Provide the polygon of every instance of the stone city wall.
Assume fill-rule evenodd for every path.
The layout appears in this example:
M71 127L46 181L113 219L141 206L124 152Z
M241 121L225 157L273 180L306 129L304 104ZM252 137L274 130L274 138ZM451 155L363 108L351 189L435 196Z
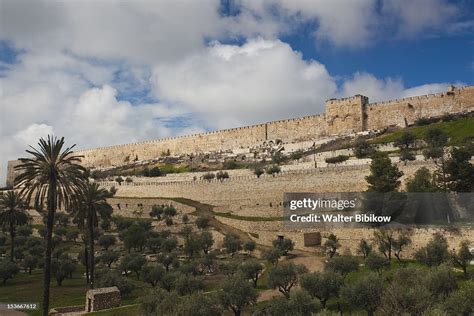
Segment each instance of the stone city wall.
M367 228L345 228L318 230L314 229L291 230L284 228L282 222L271 221L265 222L260 221L254 222L222 217L216 218L223 223L234 227L246 232L253 233L248 235L259 244L264 245L271 246L273 240L280 236L292 239L295 243L295 248L310 251L317 251L322 249L319 247L304 247L304 234L311 232L320 232L322 237L321 244L324 244L328 236L333 232L339 239L341 244L340 253L344 253L350 251L354 256L356 253L357 246L361 239L366 239L370 243L374 243L373 233L375 229ZM449 230L445 228L427 227L425 228L413 228L409 230L412 243L402 252L402 256L408 257L412 257L416 250L426 245L436 232L440 232L447 238L449 249L457 249L462 240L474 240L474 228L470 227L466 227L457 231Z
M299 170L283 172L274 176L264 175L259 178L255 176L239 177L222 181L214 180L208 181L167 182L169 183L155 182L134 183L118 185L114 182L100 182L102 186L107 187L115 186L118 190L117 197L182 197L218 206L234 205L240 205L241 201L249 201L266 203L273 201L279 203L283 198L284 192L344 192L363 191L368 187L364 177L369 174L369 165L356 166L346 166ZM404 166L402 162L398 164L399 169L404 172L402 183L417 170L424 166L432 169L436 166L430 161L413 161Z
M381 129L388 126L398 126L403 127L414 124L418 119L425 118L438 117L450 114L465 113L474 111L474 87L470 86L442 93L420 96L368 104L366 109L367 119L367 129L372 130Z
M448 114L466 113L474 111L474 86L460 88L451 88L448 92L368 104L368 97L358 95L349 98L328 100L326 104L326 112L322 114L293 119L283 120L249 126L204 133L124 145L112 146L81 151L77 153L84 155L83 164L90 167L100 167L117 166L129 161L154 159L169 150L173 155L199 153L237 148L247 148L266 141L279 139L285 142L290 142L319 139L328 135L338 135L369 130L375 130L396 125L403 127L414 123L417 119L436 117Z

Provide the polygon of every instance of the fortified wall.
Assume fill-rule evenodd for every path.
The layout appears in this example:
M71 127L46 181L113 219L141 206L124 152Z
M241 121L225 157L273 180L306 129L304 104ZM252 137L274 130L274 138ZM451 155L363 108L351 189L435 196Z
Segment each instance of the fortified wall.
M239 148L247 148L266 141L278 139L286 143L308 140L315 140L324 136L335 135L340 135L368 130L375 130L393 126L405 127L414 123L417 119L438 117L448 114L468 113L474 111L474 86L459 88L452 87L446 92L374 103L370 103L368 98L361 95L340 99L333 99L326 101L325 113L293 119L282 120L249 126L170 138L79 151L78 153L84 155L83 164L89 167L102 167L117 166L131 160L150 160L158 157L164 152L169 150L172 155L199 153Z

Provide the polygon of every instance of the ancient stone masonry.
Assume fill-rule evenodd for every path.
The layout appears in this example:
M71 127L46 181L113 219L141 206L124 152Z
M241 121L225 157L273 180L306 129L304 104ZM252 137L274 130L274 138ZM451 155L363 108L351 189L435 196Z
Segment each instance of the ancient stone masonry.
M94 289L87 291L86 296L86 303L85 312L91 312L97 311L119 307L121 304L121 297L119 289L115 286L111 287Z
M356 95L352 97L340 99L331 99L326 102L326 111L322 114L299 118L276 121L255 125L210 132L136 143L85 150L78 153L84 155L83 164L89 167L102 167L117 166L136 159L141 160L149 160L157 158L164 152L169 150L172 155L192 154L241 148L247 148L266 141L280 140L286 143L308 140L317 140L323 136L334 135L342 135L354 132L382 129L391 126L397 126L404 127L412 124L420 118L431 118L451 114L469 113L474 111L474 86L459 88L451 87L447 92L374 103L369 103L369 99L362 95Z

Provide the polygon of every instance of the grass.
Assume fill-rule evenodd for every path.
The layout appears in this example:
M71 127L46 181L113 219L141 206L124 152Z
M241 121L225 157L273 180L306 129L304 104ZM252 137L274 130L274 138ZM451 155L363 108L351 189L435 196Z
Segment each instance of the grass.
M474 137L474 117L467 117L451 121L445 122L441 122L433 123L428 125L411 127L394 132L374 139L374 143L385 143L394 142L403 133L407 131L411 132L415 135L417 139L422 139L428 130L435 128L438 128L442 130L449 136L450 140L450 145L459 145L463 143L464 139Z
M139 312L140 306L137 304L133 305L130 305L117 308L109 310L90 313L86 315L101 316L133 316L138 315L141 313Z
M31 275L21 272L12 279L8 280L6 285L0 285L0 302L21 303L29 302L42 304L43 275L41 269L35 269ZM51 279L50 298L50 308L81 305L85 304L85 295L88 289L89 289L83 277L84 269L83 265L78 265L72 279L65 279L62 286L58 286L54 277ZM128 279L135 283L136 287L131 294L122 298L122 304L130 305L131 304L137 304L137 299L145 294L148 285L131 277ZM96 314L100 315L137 315L138 306L131 307L127 306L117 311L113 310ZM41 315L41 310L26 311L28 315L34 316Z
M43 283L42 270L34 270L31 275L21 272L12 279L8 280L6 285L0 285L0 302L32 302L41 304L42 300L42 293ZM85 304L85 294L88 288L82 276L83 271L79 265L77 271L73 274L73 278L64 280L63 285L59 287L54 278L51 280L50 297L50 307L71 306ZM41 310L27 311L28 315L41 315Z

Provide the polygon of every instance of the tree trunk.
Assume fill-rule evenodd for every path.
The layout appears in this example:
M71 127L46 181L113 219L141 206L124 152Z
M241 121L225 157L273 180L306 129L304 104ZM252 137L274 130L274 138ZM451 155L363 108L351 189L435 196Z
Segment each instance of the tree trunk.
M84 240L84 257L86 272L86 283L89 284L89 257L88 253L87 240Z
M10 222L10 229L11 245L11 262L14 262L14 240L15 234L13 222Z
M94 263L95 265L94 258L94 212L91 210L89 210L89 223L88 227L89 231L89 235L90 263L90 288L93 289L94 287Z
M43 284L43 302L42 304L43 316L48 316L49 310L50 287L51 271L51 263L52 241L52 235L54 223L54 218L56 209L57 189L57 180L54 175L50 180L49 184L48 193L48 211L46 232L45 241L44 269Z

